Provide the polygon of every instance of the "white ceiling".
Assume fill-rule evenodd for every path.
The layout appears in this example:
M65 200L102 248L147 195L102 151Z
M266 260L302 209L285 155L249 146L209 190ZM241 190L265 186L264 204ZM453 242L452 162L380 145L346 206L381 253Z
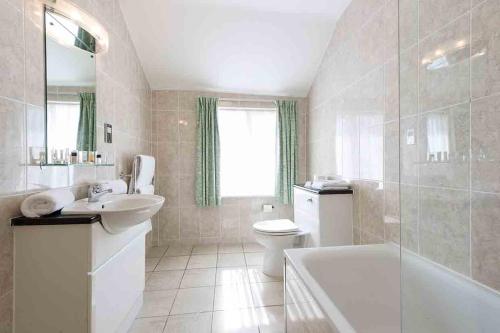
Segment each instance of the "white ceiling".
M293 96L306 96L314 78L334 29L336 20L351 0L149 0L146 6L144 1L130 0L119 0L133 41L152 89L198 90Z

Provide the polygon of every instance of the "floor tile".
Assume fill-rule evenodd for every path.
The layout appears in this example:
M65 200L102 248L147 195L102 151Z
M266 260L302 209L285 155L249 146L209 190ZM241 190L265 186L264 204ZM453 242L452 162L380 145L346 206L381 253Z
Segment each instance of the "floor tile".
M166 256L170 257L171 256L181 256L190 255L192 251L192 246L190 245L171 245L166 252L165 255Z
M164 255L167 250L168 246L160 246L156 247L149 247L146 251L146 258L160 258Z
M262 266L263 264L263 253L245 253L245 258L247 266Z
M210 254L206 255L192 255L189 260L187 267L188 269L201 268L209 268L216 267L217 265L217 254Z
M154 291L144 292L144 296L143 305L139 314L138 317L168 316L169 313L175 298L177 290L166 290L164 291Z
M133 322L132 326L128 332L129 333L162 333L166 323L168 317L154 317L150 318L143 318L137 319Z
M182 314L202 312L208 311L212 311L213 307L214 291L214 287L201 287L197 288L179 289L172 308L171 314Z
M146 272L150 272L153 271L160 260L160 258L146 258L145 264L145 268Z
M257 243L251 242L253 243L245 243L243 244L244 252L248 253L263 252L264 252L264 247L258 243Z
M205 312L203 313L177 315L168 317L167 323L165 329L163 333L211 333L212 317L212 312Z
M255 309L257 314L259 329L260 333L281 333L285 332L285 321L284 306L272 306L270 307L260 307Z
M282 282L270 282L268 283L259 283L251 284L251 289L254 302L256 307L263 306L284 305L284 290Z
M193 254L217 254L218 250L218 245L216 244L200 244L202 245L197 245L193 248L192 253Z
M249 282L248 273L246 267L226 267L224 268L217 268L216 285L238 284L242 284L243 283L248 284Z
M179 256L175 257L163 257L160 261L156 267L155 271L172 270L183 270L186 268L189 258L189 256Z
M185 271L181 283L180 288L189 288L209 286L214 286L216 281L216 268L209 268L207 269L189 269Z
M225 243L219 245L218 253L239 253L243 252L243 249L242 244L238 243Z
M258 324L258 320L257 315L254 309L242 309L238 310L218 311L213 313L212 333L259 333Z
M178 289L183 276L184 272L183 270L175 270L171 271L162 271L152 272L145 286L145 291L159 290Z
M216 286L215 293L215 297L214 310L227 310L245 308L253 307L253 302L251 289L249 284L231 284L229 285L224 285Z
M282 281L284 280L280 277L274 277L266 275L262 272L262 266L249 266L247 269L250 282L251 283L275 282Z
M217 267L235 267L244 266L246 265L245 260L243 253L233 253L227 254L219 253L218 258Z

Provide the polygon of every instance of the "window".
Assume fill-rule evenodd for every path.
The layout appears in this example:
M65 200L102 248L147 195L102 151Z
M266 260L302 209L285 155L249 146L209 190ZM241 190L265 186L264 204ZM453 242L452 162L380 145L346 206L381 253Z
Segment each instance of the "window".
M47 135L48 133L47 142L48 147L56 149L64 149L68 148L71 150L75 150L77 145L77 137L80 114L80 106L79 102L53 102L49 101L47 104ZM64 127L60 125L64 123Z
M277 113L275 109L255 109L231 108L219 107L218 116L221 156L220 187L222 197L249 196L275 196L276 147L276 121Z

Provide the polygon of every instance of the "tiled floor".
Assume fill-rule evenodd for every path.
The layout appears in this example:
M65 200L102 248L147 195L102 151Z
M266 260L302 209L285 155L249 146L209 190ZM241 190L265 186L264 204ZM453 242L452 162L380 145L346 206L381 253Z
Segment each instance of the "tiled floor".
M283 298L283 282L279 279L268 277L261 272L262 258L262 247L256 243L186 246L155 247L148 250L146 261L146 286L144 294L144 304L129 333L168 333L241 332L280 333L284 332Z

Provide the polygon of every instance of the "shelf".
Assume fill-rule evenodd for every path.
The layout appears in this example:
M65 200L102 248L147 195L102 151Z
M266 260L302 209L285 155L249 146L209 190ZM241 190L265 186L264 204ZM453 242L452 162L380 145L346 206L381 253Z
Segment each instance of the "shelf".
M81 163L77 164L42 164L41 166L44 167L67 167L71 166L80 167L107 167L114 166L114 164L100 164L84 163ZM39 167L41 165L36 164L32 164L32 166L37 166Z

